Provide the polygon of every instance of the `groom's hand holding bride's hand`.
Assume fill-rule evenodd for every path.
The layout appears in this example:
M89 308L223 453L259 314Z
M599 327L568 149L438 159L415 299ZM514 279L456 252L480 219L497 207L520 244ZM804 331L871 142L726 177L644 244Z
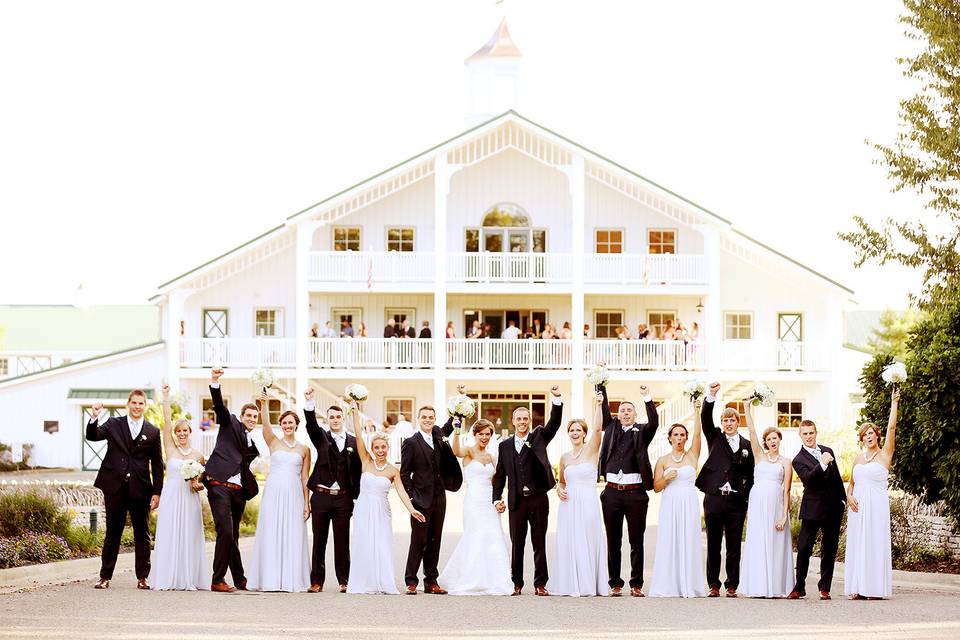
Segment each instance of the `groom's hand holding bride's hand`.
M557 495L561 501L566 501L568 498L568 494L565 486L558 484L557 487Z
M501 501L496 502L494 506L498 512L502 514L506 510L506 506L503 500L499 500Z
M157 509L159 505L160 499L160 495L152 495L150 501L150 510L152 511Z

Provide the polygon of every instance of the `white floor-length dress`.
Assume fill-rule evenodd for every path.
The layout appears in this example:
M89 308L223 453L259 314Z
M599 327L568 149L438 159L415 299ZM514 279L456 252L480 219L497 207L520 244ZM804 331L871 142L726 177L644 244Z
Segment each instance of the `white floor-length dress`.
M391 482L389 478L364 471L361 476L359 496L355 504L352 518L353 534L351 561L347 592L363 594L398 594L394 575L392 514L388 498Z
M750 597L784 597L790 593L795 582L790 522L788 518L782 531L776 531L775 524L783 515L784 467L780 464L763 460L756 464L754 472L754 484L750 492L747 515L746 538L742 554L739 590L741 594Z
M209 590L211 585L211 574L205 551L205 541L200 494L191 489L189 483L181 478L181 467L185 461L181 459L169 459L166 466L167 472L159 503L154 555L149 581L154 590Z
M564 467L564 476L568 498L559 504L556 540L556 550L551 571L550 591L553 595L584 596L606 595L609 591L608 581L606 544L600 502L597 492L597 468L595 464L586 462Z
M848 510L848 517L845 558L844 581L844 591L846 595L857 595L874 598L889 598L892 594L891 527L888 488L888 470L876 461L857 465L853 470L854 487L853 496L858 501L859 512Z
M695 484L696 472L692 466L686 465L678 469L676 478L667 485L662 494L657 533L654 567L648 595L652 597L705 597L705 582L700 504Z

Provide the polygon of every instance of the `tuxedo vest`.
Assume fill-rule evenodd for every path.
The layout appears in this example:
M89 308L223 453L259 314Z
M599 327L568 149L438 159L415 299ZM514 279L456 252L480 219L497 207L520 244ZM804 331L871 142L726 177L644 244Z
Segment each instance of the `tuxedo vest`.
M613 441L610 448L604 472L605 475L621 473L641 473L637 462L634 432L624 432L621 427L617 425Z

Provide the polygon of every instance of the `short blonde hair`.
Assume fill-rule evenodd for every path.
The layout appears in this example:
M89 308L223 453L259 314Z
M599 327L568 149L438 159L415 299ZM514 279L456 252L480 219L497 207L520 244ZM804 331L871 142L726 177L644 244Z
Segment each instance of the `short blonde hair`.
M192 427L189 421L184 418L179 418L175 423L173 429L175 433L176 429L182 425L186 425L192 435Z
M761 443L764 450L768 449L766 442L767 436L774 433L778 436L778 440L782 442L783 439L781 431L775 426L772 426L765 429L762 436Z
M721 414L721 420L730 417L735 417L739 420L740 415L736 408L732 407L725 407Z
M387 434L380 432L376 432L371 438L370 443L371 450L374 443L379 440L383 441L387 446L389 450L389 437Z
M879 427L875 424L871 422L866 422L861 425L858 430L858 440L861 442L868 431L873 430L877 437L878 443L882 437Z

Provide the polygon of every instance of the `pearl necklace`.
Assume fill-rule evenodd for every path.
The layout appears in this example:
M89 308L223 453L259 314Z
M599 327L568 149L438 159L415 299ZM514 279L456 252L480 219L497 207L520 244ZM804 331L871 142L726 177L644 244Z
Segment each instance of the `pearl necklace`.
M777 462L780 458L780 454L778 453L775 458L771 459L768 451L765 455L768 461L772 464L776 464Z
M297 444L298 444L296 440L294 440L293 444L288 443L285 438L281 438L281 442L285 445L290 449L292 449L296 448Z
M378 465L376 461L376 460L373 461L375 469L379 472L383 472L385 470L389 463L385 461L383 465L383 466Z
M679 459L674 457L672 450L670 454L671 460L675 463L680 463L684 458L686 454L685 452L680 455Z
M585 448L581 445L580 449L575 453L571 453L571 459L577 460L582 454L584 449Z
M867 457L866 452L864 458L865 463L869 463L873 461L879 454L881 450L878 448L871 456Z
M175 443L175 446L180 453L185 457L187 457L192 453L192 449L188 446L185 452L184 450L180 447L180 445Z

